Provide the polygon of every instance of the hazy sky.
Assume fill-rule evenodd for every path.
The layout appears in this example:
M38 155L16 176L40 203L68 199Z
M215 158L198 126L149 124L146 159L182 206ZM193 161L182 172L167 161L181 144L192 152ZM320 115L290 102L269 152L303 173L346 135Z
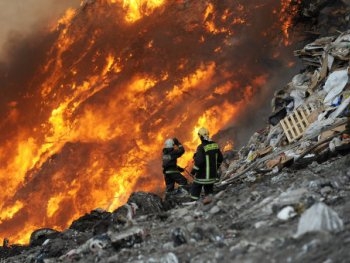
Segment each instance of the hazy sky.
M25 35L37 29L38 26L46 24L51 21L56 19L63 14L66 9L70 7L77 8L80 4L80 0L0 0L0 58L4 58L4 45L10 34Z

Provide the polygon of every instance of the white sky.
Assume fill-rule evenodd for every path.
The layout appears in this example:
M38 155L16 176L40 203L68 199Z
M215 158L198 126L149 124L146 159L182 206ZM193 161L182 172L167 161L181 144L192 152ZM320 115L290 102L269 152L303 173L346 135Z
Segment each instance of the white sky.
M36 30L37 27L46 23L57 20L58 17L63 14L66 9L70 7L75 8L80 5L80 0L0 0L0 58L4 58L4 45L10 34L25 35Z

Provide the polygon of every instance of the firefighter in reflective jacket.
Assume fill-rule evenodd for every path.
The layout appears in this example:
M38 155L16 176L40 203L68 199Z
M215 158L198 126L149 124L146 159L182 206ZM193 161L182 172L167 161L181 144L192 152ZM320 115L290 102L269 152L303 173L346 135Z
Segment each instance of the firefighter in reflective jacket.
M218 144L211 140L210 141L208 129L204 128L200 128L198 132L198 136L200 137L201 143L197 148L196 152L193 157L194 161L194 165L191 172L194 178L193 183L191 189L191 198L195 200L199 199L203 187L205 196L211 195L213 192L214 183L218 180L218 170L223 160L223 155L219 148Z
M180 173L185 170L177 165L177 159L183 155L185 151L183 145L179 142L177 138L167 139L164 144L164 147L162 153L162 164L166 187L166 193L168 194L172 193L173 194L182 194L187 193L182 187L188 185L187 179ZM175 183L180 187L175 191Z

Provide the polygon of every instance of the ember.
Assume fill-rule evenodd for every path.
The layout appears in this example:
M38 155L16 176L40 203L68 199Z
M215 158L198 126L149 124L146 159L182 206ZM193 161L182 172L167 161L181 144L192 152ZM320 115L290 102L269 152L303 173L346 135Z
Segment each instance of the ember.
M188 1L184 3L160 0L137 1L105 0L83 1L78 10L68 10L55 27L46 32L34 34L12 50L13 55L6 65L1 65L0 76L1 86L4 90L1 100L0 143L0 174L3 199L0 208L0 237L8 237L11 242L27 243L33 229L48 227L60 230L68 226L73 219L97 207L112 210L124 204L131 192L138 190L160 193L164 190L160 162L161 147L165 138L176 135L184 142L186 152L181 165L186 166L191 158L195 147L198 143L196 133L200 126L206 126L214 134L224 127L229 127L249 106L249 102L266 85L270 70L276 70L283 61L276 53L282 54L284 46L276 46L276 39L289 44L288 27L298 5L293 5L292 13L288 8L289 1L256 3L257 1ZM285 22L280 29L280 20ZM233 140L229 145L237 145Z

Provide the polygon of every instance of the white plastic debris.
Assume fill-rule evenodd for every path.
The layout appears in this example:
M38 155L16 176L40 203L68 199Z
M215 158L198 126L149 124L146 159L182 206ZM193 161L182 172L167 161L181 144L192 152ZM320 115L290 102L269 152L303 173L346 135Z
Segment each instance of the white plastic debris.
M272 169L271 173L273 174L277 174L279 171L279 170L278 166L276 166Z
M280 205L281 206L299 203L300 199L308 193L308 189L306 188L299 188L294 190L290 189L286 190L287 191L282 192L276 201L276 203Z
M277 217L281 220L285 221L296 216L297 214L292 206L287 206L283 208L277 215Z
M340 146L342 143L341 139L338 137L336 137L332 139L329 144L329 148L331 152L335 152L336 147Z
M328 61L328 69L330 70L334 62L334 57L332 55L328 54L327 63Z
M324 104L330 106L334 98L342 92L348 81L348 69L343 69L345 70L341 70L335 71L329 75L325 84L323 88L328 93L324 100Z
M310 76L308 74L304 73L300 74L298 74L293 77L292 79L292 83L293 87L299 90L307 90L309 82L310 82Z
M116 249L133 247L136 243L141 243L143 242L146 235L146 230L140 227L134 226L132 227L127 229L121 232L113 232L111 231L107 232L112 244Z
M96 253L101 250L105 248L107 244L104 240L100 240L96 239L94 240L92 240L89 245L89 250L94 253Z
M343 222L335 211L330 208L325 204L321 202L315 204L303 213L299 221L298 228L296 235L298 237L308 232L317 232L321 231L332 232L338 232L343 230L344 226Z
M60 257L60 260L69 259L77 256L81 256L82 254L91 252L95 254L104 249L109 244L109 240L105 238L100 239L95 237L88 239L84 244L83 244L78 247L79 248L72 249L65 254Z
M288 150L284 152L288 159L289 158L293 158L294 160L298 158L300 155L298 154L293 150Z
M160 262L169 263L178 263L179 261L177 257L174 253L170 252L165 255L164 256L161 260Z
M268 222L266 221L258 221L260 222L256 222L254 225L255 228L258 229L260 228L268 225Z
M345 110L350 103L350 97L349 97L342 101L342 102L335 111L330 114L329 118L335 119L336 118Z
M305 97L305 91L303 90L299 90L295 89L290 92L290 96L293 97L294 101L294 108L297 108L304 103Z

